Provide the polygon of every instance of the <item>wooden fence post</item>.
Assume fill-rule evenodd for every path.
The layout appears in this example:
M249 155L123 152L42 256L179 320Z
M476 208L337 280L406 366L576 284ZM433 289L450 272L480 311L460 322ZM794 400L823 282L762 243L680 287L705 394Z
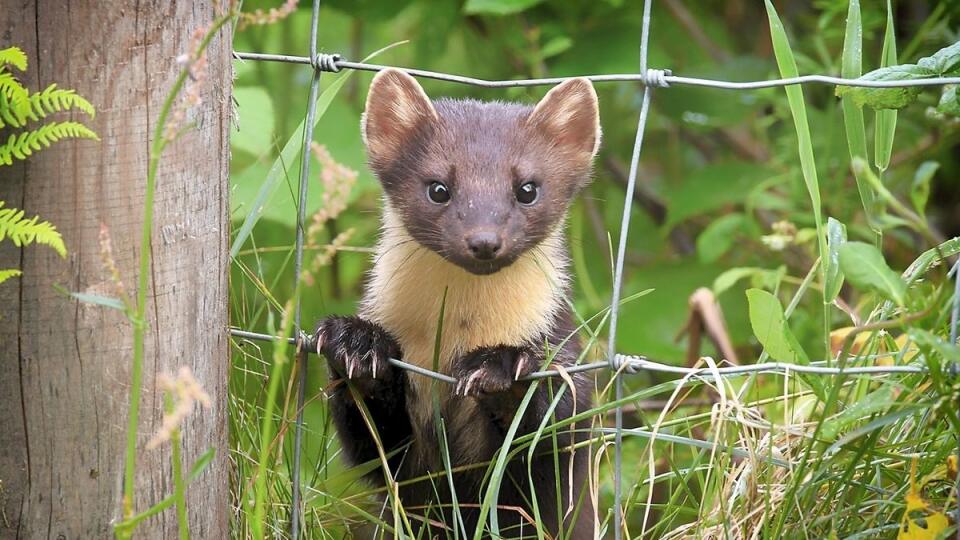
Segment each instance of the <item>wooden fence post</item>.
M20 80L33 92L53 83L77 90L97 107L96 119L85 121L102 139L60 142L14 166L0 167L0 200L54 223L63 234L69 253L65 261L46 246L16 247L0 241L0 268L21 268L25 274L0 286L0 538L100 538L112 536L112 525L121 515L123 465L132 355L132 327L120 311L78 302L55 289L112 295L113 286L101 262L100 229L105 224L112 240L113 254L127 291L134 296L150 140L162 103L181 67L176 58L187 52L193 32L214 20L212 0L184 2L163 0L99 2L92 0L23 0L0 10L0 48L16 45L28 54L30 66ZM203 100L187 117L196 127L167 149L160 166L157 185L139 438L135 510L142 511L173 492L169 445L148 451L143 445L160 426L163 400L155 385L157 376L187 365L213 400L213 408L194 412L183 426L184 468L211 446L218 454L202 476L187 488L189 520L194 538L227 538L230 513L227 414L229 343L227 335L228 185L232 36L228 25L208 48L208 72L201 95ZM177 518L172 508L143 523L135 535L140 538L175 538Z

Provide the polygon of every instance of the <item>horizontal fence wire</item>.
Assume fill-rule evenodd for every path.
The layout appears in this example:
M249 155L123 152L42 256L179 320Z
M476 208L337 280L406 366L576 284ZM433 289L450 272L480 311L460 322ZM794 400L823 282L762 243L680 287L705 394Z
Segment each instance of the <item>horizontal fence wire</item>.
M779 362L704 368L681 367L657 362L642 356L615 353L616 320L621 290L624 255L633 196L627 193L618 253L612 303L608 360L566 367L563 371L551 370L535 371L521 380L533 380L603 369L614 370L617 398L621 397L622 385L620 375L648 371L683 375L680 383L757 373L773 373L788 376L792 373L828 376L907 374L927 373L925 366L907 365L834 367L827 361L802 365ZM729 81L674 75L670 69L648 69L646 56L650 19L650 0L645 0L641 38L640 73L586 75L582 77L596 83L631 82L642 84L645 88L631 164L628 190L632 193L650 98L650 88L678 85L734 90L753 90L802 84L813 84L873 88L921 87L960 84L960 77L941 77L888 81L843 78L825 75L812 75L756 81ZM306 125L312 127L321 72L338 72L343 69L377 72L387 69L400 69L411 76L487 88L531 87L557 84L575 77L555 77L508 80L490 80L426 70L350 61L338 54L316 53L320 0L313 0L309 56L233 52L237 60L278 62L308 65L315 70L311 83ZM317 352L315 338L302 331L300 326L301 300L297 294L294 309L295 338L285 338L230 327L230 334L239 339L266 341L286 340L297 346L298 374L298 404L295 432L292 499L291 536L296 540L301 532L301 457L304 397L308 353ZM310 165L308 148L312 138L312 131L308 126L303 136L295 250L295 290L299 290L303 251L303 230ZM622 408L617 406L615 429L601 428L600 432L614 435L616 452L614 514L613 530L616 539L621 538L621 439L624 434L653 438L654 434L638 430L625 430L622 426ZM458 379L392 357L388 362L397 368L455 385ZM956 282L950 321L950 341L956 344L960 302L960 260L951 271ZM891 354L860 356L857 360L874 360ZM685 442L709 446L712 442L682 438ZM954 376L960 375L960 365L953 363L949 368ZM658 440L670 441L672 435L662 433L654 435ZM960 495L960 477L955 488ZM955 517L960 523L960 505ZM731 449L736 454L747 450ZM776 465L790 466L784 462Z
M751 90L805 84L820 84L842 86L874 88L895 88L960 84L960 77L937 77L916 79L883 81L845 78L825 75L807 75L789 78L738 82L673 75L669 69L648 69L641 73L587 75L581 76L593 82L637 82L647 85L664 87L674 85L682 85L734 90ZM434 71L344 60L339 54L329 54L321 53L314 57L243 52L234 52L235 59L246 60L280 62L310 65L321 71L337 72L343 69L377 72L387 69L397 69L417 77L487 88L503 88L554 85L575 77L556 77L508 80L489 80Z
M754 373L781 374L788 375L792 373L832 376L861 375L877 375L901 373L927 373L926 367L918 365L832 367L825 365L831 362L827 360L812 362L808 364L795 364L780 362L767 362L759 364L737 365L712 368L692 368L677 366L651 360L642 355L616 354L616 362L628 374L651 371L687 376L708 380L714 379L716 375L738 375ZM299 337L284 337L248 331L237 328L229 328L230 334L237 338L258 341L271 342L285 340L290 344L296 345L312 353L316 353L314 337L303 334ZM578 373L610 368L610 361L600 361L564 367L564 372L553 370L545 370L532 372L519 380L534 380L561 376L565 373ZM391 358L389 364L436 380L453 384L458 382L456 378L424 368L399 359ZM890 359L897 353L858 356L857 358L865 360Z

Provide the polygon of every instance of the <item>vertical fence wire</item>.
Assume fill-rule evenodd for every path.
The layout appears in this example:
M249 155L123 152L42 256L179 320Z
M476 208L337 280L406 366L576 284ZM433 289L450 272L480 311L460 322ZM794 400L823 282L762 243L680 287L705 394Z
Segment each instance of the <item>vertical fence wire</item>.
M958 337L958 326L960 318L960 257L959 257L953 268L953 276L955 283L952 304L950 327L950 343L956 345ZM957 506L955 510L954 522L957 527L956 536L956 540L960 540L960 471L958 471L955 481L955 494ZM960 364L955 359L951 369L951 380L954 384L960 379ZM955 454L956 462L958 469L960 469L960 435L957 438L957 450ZM957 393L956 386L951 386L955 395ZM954 410L952 414L960 414L960 411Z
M960 78L945 78L905 81L863 81L816 75L769 81L739 82L719 81L673 76L668 70L651 70L647 69L650 16L652 0L644 0L640 48L640 74L589 76L594 81L640 81L644 86L627 184L615 264L608 339L608 359L603 364L611 369L614 377L616 400L621 400L623 395L622 372L656 368L645 361L616 353L616 337L623 283L623 273L627 242L640 156L653 88L673 83L742 90L792 84L817 83L883 87L941 85L960 82ZM301 151L294 264L294 324L296 336L298 372L297 403L292 471L291 537L298 540L302 521L302 496L301 471L304 403L310 338L301 330L301 305L299 287L302 270L305 232L304 227L311 161L310 146L313 136L320 79L322 71L337 71L341 68L378 71L386 67L340 60L339 55L317 54L317 46L320 0L313 0L309 52L309 58L249 53L234 53L237 58L303 63L308 63L313 67ZM622 505L622 451L623 417L622 406L618 404L615 410L613 527L615 540L622 540L624 520ZM487 81L448 74L406 69L412 75L486 87L529 86L562 82L565 78L512 81ZM950 326L951 343L957 343L960 314L960 259L952 270L955 284ZM454 382L451 378L392 359L408 370L421 370L423 374ZM255 339L277 339L232 328L230 333ZM893 372L899 368L879 367L863 368L864 373ZM960 475L955 486L958 497L955 522L960 523ZM955 380L960 373L960 365L955 364L950 368ZM761 371L768 368L759 365L746 367L746 371ZM830 368L823 370L825 374L836 374ZM960 462L960 437L957 455ZM547 372L539 375L549 376L554 374Z
M322 71L314 66L309 93L306 118L304 123L300 173L294 263L294 289L295 293L294 326L297 337L297 362L298 366L297 399L292 473L291 477L292 491L290 535L295 540L299 538L301 518L301 475L303 420L308 362L308 351L305 345L301 328L301 305L299 289L303 262L304 228L311 159L310 148L315 122L317 98ZM313 0L309 50L311 59L317 59L317 41L320 1Z
M611 306L610 325L608 339L608 357L615 379L615 394L618 404L615 409L614 476L614 502L613 523L615 540L621 540L623 531L622 500L622 456L623 414L622 407L619 403L623 394L623 387L620 362L616 354L616 335L620 303L622 293L623 269L635 187L645 127L652 92L649 78L644 83L643 94L628 178L615 267ZM647 54L650 19L651 0L644 1L640 49L640 73L647 75Z

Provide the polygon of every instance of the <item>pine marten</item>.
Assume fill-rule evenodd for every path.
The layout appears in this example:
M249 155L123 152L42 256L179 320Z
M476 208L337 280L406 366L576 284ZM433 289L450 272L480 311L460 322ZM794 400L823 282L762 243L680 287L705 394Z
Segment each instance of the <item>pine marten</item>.
M404 447L389 459L390 474L399 482L446 470L434 415L431 379L393 367L386 360L391 357L433 369L441 306L444 316L438 355L440 371L458 379L458 385L437 384L451 468L489 461L500 447L530 382L517 380L545 366L549 348L553 365L570 366L581 354L569 305L568 257L562 226L575 195L588 183L601 136L596 93L588 79L574 78L552 88L535 107L511 103L445 99L430 100L415 79L399 70L387 69L373 77L361 126L369 164L384 189L382 231L358 316L333 316L320 321L316 332L318 351L326 357L333 383L328 405L347 460L355 464L378 459L377 446L344 380L348 378L363 399L386 452ZM500 488L498 520L502 538L536 538L532 498L535 493L543 531L553 538L585 539L594 537L595 510L588 490L589 448L570 451L572 443L588 439L586 423L556 437L544 436L528 464L526 449L510 462ZM416 530L427 526L429 537L449 537L457 525L447 478L437 477L400 486L399 497ZM468 535L474 534L483 497L485 466L454 474L455 497ZM538 430L562 381L541 382L520 422L518 436ZM590 409L592 385L585 375L573 375L575 391L566 390L553 414L559 420ZM383 483L383 470L371 477Z

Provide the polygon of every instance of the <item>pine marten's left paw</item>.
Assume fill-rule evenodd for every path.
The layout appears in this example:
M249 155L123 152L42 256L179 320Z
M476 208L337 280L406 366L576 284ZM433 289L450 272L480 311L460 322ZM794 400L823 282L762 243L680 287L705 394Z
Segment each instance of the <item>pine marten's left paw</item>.
M531 351L525 347L498 346L480 348L466 355L453 367L453 376L458 379L455 393L462 396L483 397L493 394L501 394L519 386L518 381L535 370L537 366Z

